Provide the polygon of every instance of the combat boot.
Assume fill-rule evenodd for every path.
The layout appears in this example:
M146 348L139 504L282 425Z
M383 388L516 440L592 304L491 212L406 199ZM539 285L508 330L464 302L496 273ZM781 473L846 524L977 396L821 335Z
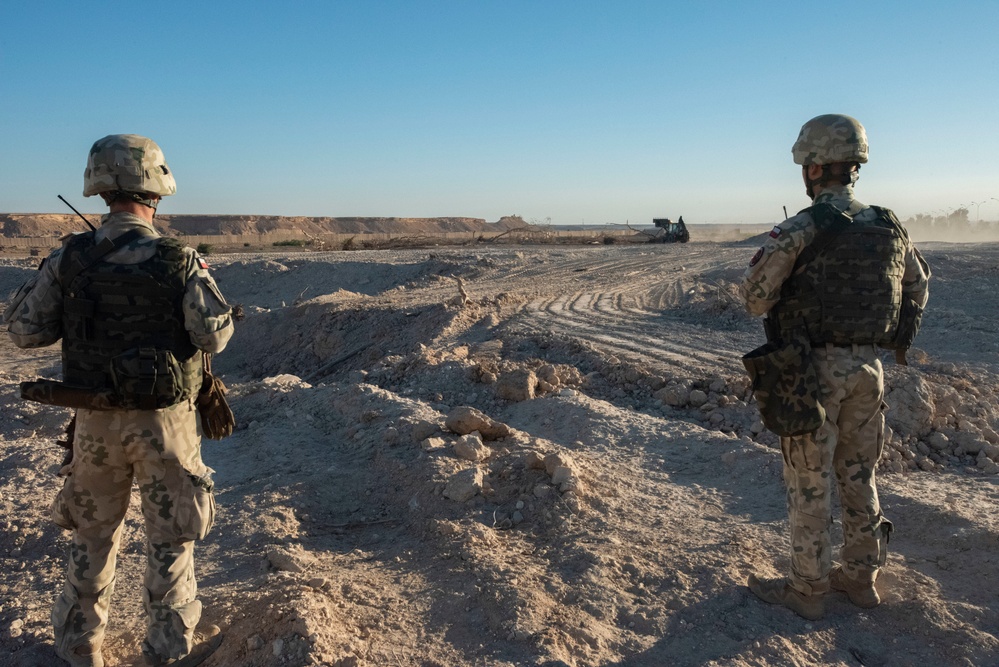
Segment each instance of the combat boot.
M223 639L219 626L213 624L195 632L194 639L194 645L191 651L183 657L163 660L147 652L147 645L143 645L143 656L147 664L153 667L195 667L199 665L216 651L221 644Z
M805 619L814 621L819 620L824 616L824 602L823 595L805 595L793 588L787 578L758 579L754 574L750 574L747 585L751 592L767 603L781 605L791 610Z
M83 644L64 652L57 649L55 653L71 667L104 667L105 663L102 656L100 648L87 644Z
M856 606L867 609L873 608L879 605L881 600L873 582L861 582L850 579L842 568L838 566L833 568L830 574L830 586L832 590L846 593L851 602Z

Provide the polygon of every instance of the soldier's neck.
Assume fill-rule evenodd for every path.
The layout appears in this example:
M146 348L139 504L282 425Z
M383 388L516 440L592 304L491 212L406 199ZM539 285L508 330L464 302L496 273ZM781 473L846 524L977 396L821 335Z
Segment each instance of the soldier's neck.
M122 212L134 215L152 224L155 213L155 209L133 201L128 201L120 200L112 202L109 206L109 213L118 213Z

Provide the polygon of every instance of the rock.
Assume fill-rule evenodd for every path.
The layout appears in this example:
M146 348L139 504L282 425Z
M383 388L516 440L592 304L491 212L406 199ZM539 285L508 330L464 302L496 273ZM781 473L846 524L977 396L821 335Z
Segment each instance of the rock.
M327 579L320 577L315 577L310 579L308 583L309 587L316 589L320 589L324 588L327 584Z
M573 472L575 467L573 460L566 452L557 452L547 455L544 459L545 470L549 475L553 475L555 471L558 467L564 467Z
M255 651L261 649L265 644L265 642L261 636L256 634L249 637L246 641L246 646L249 651Z
M537 376L540 380L545 382L553 386L557 386L559 383L559 379L557 370L554 365L547 364L538 369Z
M934 432L924 440L929 447L939 452L948 452L951 448L951 444L948 438L942 433L938 432ZM923 443L917 443L917 449L923 450L918 446Z
M421 448L425 451L431 451L443 448L445 445L444 439L440 438L435 438L431 437L423 440L421 444Z
M457 502L465 502L481 492L483 484L483 476L482 471L477 468L471 468L459 472L453 475L449 480L444 488L443 495L448 498Z
M966 452L970 454L976 455L988 444L976 434L967 432L960 432L952 435L952 439L956 441L959 446Z
M510 436L511 430L506 424L493 420L477 409L467 406L460 406L451 411L445 421L445 427L449 430L460 435L466 435L476 431L480 433L482 438L489 440L494 440Z
M419 442L424 440L434 435L440 430L438 424L425 420L417 420L412 423L411 430L414 441Z
M266 557L271 566L280 571L299 573L304 572L307 568L315 563L315 558L303 550L300 546L288 547L280 547L274 546L267 550Z
M563 397L570 398L577 396L578 392L574 389L568 387L564 387L559 391L559 395Z
M711 392L720 393L724 392L726 388L726 380L718 378L711 382L709 389Z
M565 466L557 466L554 470L551 477L552 481L552 484L558 486L570 479L573 475L573 471L569 468Z
M480 376L480 381L485 384L493 384L497 382L498 378L496 374L490 371L483 371Z
M689 401L689 391L686 387L679 385L673 384L665 387L657 391L653 394L654 398L663 402L663 403L672 407L682 407L687 405Z
M534 399L538 380L534 372L528 369L519 369L499 376L496 386L496 394L501 398L512 401L521 401Z
M546 469L545 458L538 453L533 451L529 451L524 458L525 467L528 469Z
M707 395L704 391L697 389L690 391L689 398L689 403L694 407L699 407L705 404L708 399Z
M490 450L484 444L478 433L474 432L460 438L453 444L454 452L457 457L462 459L476 462L484 460L490 455Z
M524 521L524 517L521 511L515 511L511 516L511 521L513 525L518 525Z
M924 438L929 435L934 417L933 397L926 381L913 369L897 366L892 366L892 390L886 402L893 407L886 413L886 419L895 432Z
M765 427L761 419L756 419L751 426L750 430L753 435L757 435L764 431Z
M534 496L538 498L544 498L549 495L552 491L552 487L550 485L541 483L535 486L533 490Z

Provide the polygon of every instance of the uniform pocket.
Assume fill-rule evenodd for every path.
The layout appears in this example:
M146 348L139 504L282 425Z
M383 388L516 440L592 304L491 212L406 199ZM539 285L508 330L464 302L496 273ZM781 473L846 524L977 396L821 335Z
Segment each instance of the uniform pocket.
M188 473L186 477L189 484L177 502L177 534L180 539L189 540L200 540L206 537L214 523L215 505L213 490L214 484L211 478L210 468L201 477Z
M65 478L63 486L57 494L51 506L51 517L55 524L67 530L74 530L77 526L70 510L72 499L72 474Z

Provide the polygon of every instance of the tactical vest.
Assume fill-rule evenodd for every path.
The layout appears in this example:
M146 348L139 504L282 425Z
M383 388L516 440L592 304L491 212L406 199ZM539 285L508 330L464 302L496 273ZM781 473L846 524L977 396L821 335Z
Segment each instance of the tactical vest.
M63 327L62 360L65 384L101 391L113 391L123 409L158 409L170 406L195 395L202 384L202 354L191 342L184 325L182 303L186 286L186 269L188 261L183 244L173 239L158 238L156 252L150 259L136 264L116 264L100 260L88 262L86 254L95 247L94 233L72 236L64 246L59 275L70 278L63 285Z
M891 210L872 206L878 216L872 221L861 222L827 204L821 204L803 210L810 213L818 230L811 252L806 247L782 288L777 310L777 321L782 339L804 332L813 344L889 344L895 335L902 301L902 280L908 236Z

